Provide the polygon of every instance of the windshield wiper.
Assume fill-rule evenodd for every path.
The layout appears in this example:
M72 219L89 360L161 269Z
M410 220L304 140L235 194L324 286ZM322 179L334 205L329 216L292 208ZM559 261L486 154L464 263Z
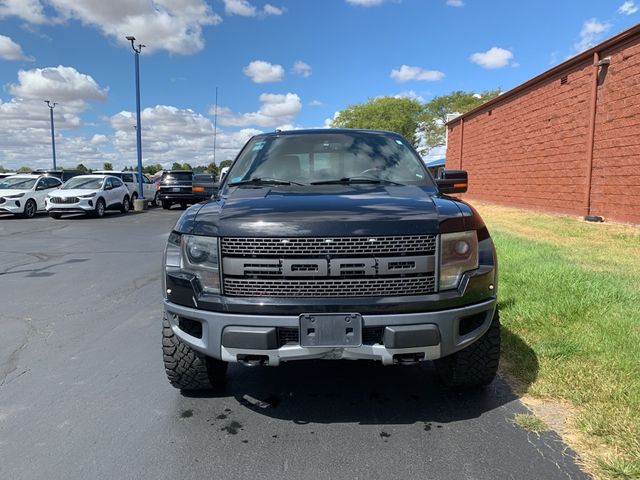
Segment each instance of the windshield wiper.
M342 177L344 178L319 181L310 182L311 185L320 185L343 184L355 184L359 183L364 184L378 184L382 183L401 186L403 184L383 179L377 179L365 177Z
M229 183L228 186L233 187L233 186L250 185L289 185L293 184L298 185L305 185L298 182L269 178L253 178L251 179L238 181Z

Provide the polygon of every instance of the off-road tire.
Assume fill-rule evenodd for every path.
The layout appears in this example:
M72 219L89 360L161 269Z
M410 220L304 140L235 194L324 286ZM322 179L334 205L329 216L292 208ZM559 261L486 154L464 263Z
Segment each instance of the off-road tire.
M172 203L168 201L162 201L162 208L166 210L169 210L171 207Z
M500 321L497 309L490 327L482 337L466 348L441 359L435 360L434 364L441 380L447 387L462 388L473 388L489 385L495 377L499 365L500 349Z
M218 388L223 385L227 366L226 362L208 357L196 351L181 341L173 332L165 314L163 318L163 335L162 342L164 366L169 381L172 386L181 390L205 390Z

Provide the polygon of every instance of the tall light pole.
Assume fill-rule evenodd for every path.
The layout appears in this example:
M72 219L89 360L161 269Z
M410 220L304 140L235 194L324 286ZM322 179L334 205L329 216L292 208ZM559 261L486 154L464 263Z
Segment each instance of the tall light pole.
M215 102L214 123L214 129L213 150L213 162L215 166L216 164L216 149L217 127L217 121L218 99L218 88L216 85L215 94Z
M52 142L53 164L53 170L56 170L56 151L55 144L54 123L53 110L58 103L52 102L49 100L44 100L50 110L50 115L51 137Z
M142 183L142 157L141 134L140 94L139 77L139 55L145 45L140 44L136 47L134 43L136 38L132 36L127 36L126 39L131 42L131 45L135 53L135 72L136 94L136 117L137 121L136 126L137 153L138 169L138 178L139 198L144 200L144 193Z

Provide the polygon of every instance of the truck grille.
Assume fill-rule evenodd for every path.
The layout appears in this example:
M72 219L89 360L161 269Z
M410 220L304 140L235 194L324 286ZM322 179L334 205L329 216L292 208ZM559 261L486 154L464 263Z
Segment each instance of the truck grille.
M51 203L60 204L74 204L79 202L79 201L78 197L51 197L50 201Z
M357 255L415 253L434 254L436 246L436 235L416 235L414 236L359 237L329 237L299 238L245 238L227 237L222 239L221 245L222 255L244 255L270 256L293 255Z
M435 288L435 278L432 274L428 276L396 278L370 278L323 280L304 280L290 279L280 280L224 278L224 291L226 295L233 296L300 297L357 297L422 295L433 292Z
M243 238L221 237L223 286L225 295L241 297L265 297L314 298L402 296L423 295L436 291L435 279L437 235L415 235L410 236L361 237L280 238Z

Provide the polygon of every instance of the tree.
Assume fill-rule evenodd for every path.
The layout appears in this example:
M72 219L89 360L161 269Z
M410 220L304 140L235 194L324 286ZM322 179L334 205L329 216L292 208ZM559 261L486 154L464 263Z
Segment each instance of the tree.
M32 169L31 168L26 166L22 166L15 172L20 173L31 173L32 171Z
M369 99L366 103L350 105L338 113L331 123L331 127L372 129L393 131L402 135L416 147L419 143L419 139L416 134L419 126L419 122L423 114L423 106L416 100L406 98L380 97Z
M218 176L219 170L218 166L214 163L210 163L206 168L206 171L216 177Z
M161 164L152 164L144 166L143 170L145 174L152 175L162 170L163 168Z
M221 169L226 167L230 167L233 162L232 160L224 160L220 162L219 168Z
M88 168L81 163L76 166L76 170L81 171L79 172L87 173L89 171Z
M182 165L179 163L178 162L174 162L172 165L171 169L174 170L180 170L182 169Z
M424 105L424 112L420 124L421 136L423 140L422 146L427 150L444 145L446 136L446 124L448 114L457 113L463 114L498 96L502 90L498 89L483 91L479 94L475 92L454 91L449 94L435 97Z
M113 170L113 166L111 162L104 162L103 165L103 170Z
M0 173L4 173L8 172L7 168L6 170L1 164L0 167Z
M184 170L193 170L192 166L188 163L187 164L186 162L182 164L181 169Z

